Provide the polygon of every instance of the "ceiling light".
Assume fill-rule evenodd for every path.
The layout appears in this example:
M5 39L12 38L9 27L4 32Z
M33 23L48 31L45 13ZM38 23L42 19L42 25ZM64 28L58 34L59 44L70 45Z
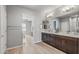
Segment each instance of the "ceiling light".
M49 17L53 16L54 13L51 13L46 16Z
M62 9L63 12L67 12L70 11L76 7L73 5L71 6L67 6Z

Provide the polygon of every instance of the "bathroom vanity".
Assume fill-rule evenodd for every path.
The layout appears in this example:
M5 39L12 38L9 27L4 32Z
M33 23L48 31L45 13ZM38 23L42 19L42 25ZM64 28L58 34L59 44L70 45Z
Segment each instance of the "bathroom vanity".
M46 24L50 23L49 24L48 26L50 27L46 28L41 28L43 29L42 32L42 41L54 47L67 53L74 54L79 54L79 10L78 12L79 8L78 6L67 6L60 8L53 12L56 14L52 14L55 16L51 16L51 19L50 19L45 20L49 22ZM67 10L64 11L62 10L66 8L64 7L69 8L71 9Z
M67 53L70 53L70 54L78 54L79 53L79 22L78 21L79 19L77 17L66 18L66 19L65 18L60 18L59 20L61 21L57 23L54 24L52 21L53 24L50 25L50 28L49 28L50 30L47 29L42 30L42 41L56 48L63 51ZM52 29L51 29L51 25L55 25L55 26L52 26ZM53 30L51 31L51 30ZM73 19L72 18L73 18Z
M50 33L46 32L42 32L42 41L54 47L67 53L74 54L75 54L79 53L79 36L74 36L73 38L73 35L67 34L66 35L63 33L61 34L62 33L52 33L48 32ZM64 34L63 36L62 34L63 34Z

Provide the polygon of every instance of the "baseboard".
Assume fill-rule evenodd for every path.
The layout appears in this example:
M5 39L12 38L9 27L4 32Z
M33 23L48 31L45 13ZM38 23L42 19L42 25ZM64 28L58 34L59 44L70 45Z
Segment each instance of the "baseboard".
M33 43L36 43L43 42L40 40L35 42Z
M22 47L24 45L18 45L20 46L10 47L12 48L8 48L5 50L9 50L12 49Z

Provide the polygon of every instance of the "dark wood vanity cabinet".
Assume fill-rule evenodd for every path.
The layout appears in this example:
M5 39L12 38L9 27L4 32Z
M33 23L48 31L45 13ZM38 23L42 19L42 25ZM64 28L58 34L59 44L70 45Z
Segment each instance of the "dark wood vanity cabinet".
M47 34L43 33L42 34L42 41L44 42L48 42L47 39Z
M55 42L56 44L55 39L55 35L50 34L49 37L49 41L50 43L49 44L55 47Z
M68 53L74 54L77 53L77 39L75 38L67 37L63 37L62 40L62 50Z
M69 37L58 35L56 35L56 48L57 48L67 53L75 53L73 54L77 53L77 39L75 38Z
M78 55L79 53L79 38L78 40Z
M52 34L42 33L42 38L43 42L44 42L54 47L56 47L56 48L61 50L67 53L74 54L79 53L79 42L78 44L79 40L76 38L69 37L58 35Z
M43 33L42 33L42 41L46 43L50 43L50 40L49 37L50 39L49 34Z
M55 36L55 47L61 50L62 48L62 38L60 36L56 35Z

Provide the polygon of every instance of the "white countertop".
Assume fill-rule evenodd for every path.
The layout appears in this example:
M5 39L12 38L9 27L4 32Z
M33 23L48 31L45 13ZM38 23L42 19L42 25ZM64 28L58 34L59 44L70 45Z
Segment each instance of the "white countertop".
M60 35L65 36L72 37L79 38L79 35L75 34L77 35L73 34L68 33L70 34L62 32L55 33L50 31L46 31L42 30L42 32L50 34Z

